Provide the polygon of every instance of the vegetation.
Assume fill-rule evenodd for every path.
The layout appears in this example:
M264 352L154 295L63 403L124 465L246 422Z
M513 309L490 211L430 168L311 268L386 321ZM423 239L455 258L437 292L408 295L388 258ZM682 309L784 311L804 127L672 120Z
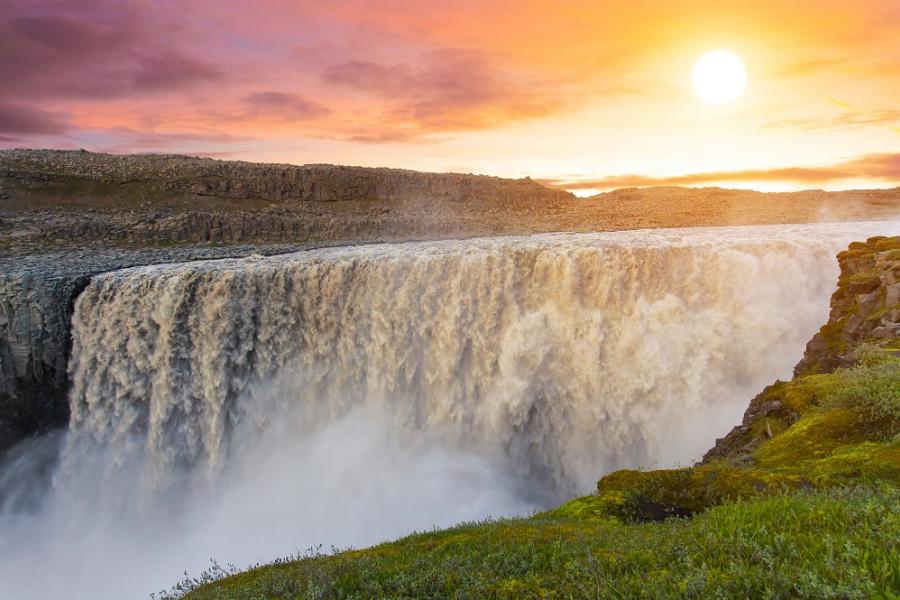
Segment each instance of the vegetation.
M874 346L862 346L857 352L857 366L837 372L841 382L829 398L833 404L840 406L857 406L867 413L868 418L876 422L883 421L895 429L900 425L900 369L898 365L900 358L883 348Z
M366 550L278 563L208 584L187 596L192 600L213 599L314 598L691 598L703 597L752 598L794 597L807 598L892 598L900 591L900 512L900 490L884 487L781 494L764 500L726 504L690 519L671 519L659 524L630 525L602 515L567 516L557 511L525 519L470 524L435 533L419 534Z

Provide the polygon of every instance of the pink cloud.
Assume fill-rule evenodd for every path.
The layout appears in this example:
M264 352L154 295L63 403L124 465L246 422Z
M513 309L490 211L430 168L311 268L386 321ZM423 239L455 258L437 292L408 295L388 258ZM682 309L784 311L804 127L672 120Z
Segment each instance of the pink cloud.
M0 103L0 134L9 140L18 139L18 136L27 135L60 135L71 129L69 125L64 118L57 114L24 105L9 103Z
M868 155L832 165L817 167L795 167L708 172L662 177L635 174L617 175L592 179L571 181L561 180L541 180L544 184L569 190L612 189L616 188L679 185L700 185L727 182L754 182L767 181L792 182L808 185L818 185L846 179L865 179L900 182L900 153L885 153Z
M482 129L551 113L567 105L566 99L529 77L500 66L483 53L451 48L423 52L407 62L376 62L371 60L353 59L328 66L322 70L322 78L325 82L371 96L382 102L382 117L364 129L351 133L351 139L363 141L405 140L427 133Z
M315 102L309 100L297 94L276 91L253 92L242 99L248 111L246 117L276 118L285 121L301 121L324 116L330 113L329 109Z
M78 11L80 1L64 4L41 2L18 2L14 0L0 15L0 80L4 81L0 97L35 100L115 97L182 89L197 84L221 79L223 73L215 65L186 53L177 37L154 26L152 16L127 4L105 6L104 12L97 10L99 3L85 3L90 10Z

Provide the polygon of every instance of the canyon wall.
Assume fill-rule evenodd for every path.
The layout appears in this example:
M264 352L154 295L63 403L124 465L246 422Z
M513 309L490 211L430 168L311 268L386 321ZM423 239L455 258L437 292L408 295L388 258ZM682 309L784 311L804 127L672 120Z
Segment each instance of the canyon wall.
M853 348L864 342L884 344L900 338L900 239L880 236L871 238L864 242L852 242L848 249L837 256L841 271L836 290L831 299L831 309L829 320L809 343L803 358L794 370L797 375L813 372L827 372L852 360L848 353Z
M616 230L667 226L672 227L885 219L900 215L900 189L833 192L762 193L746 190L672 188L626 189L581 199L563 190L548 188L534 181L454 173L426 173L395 169L315 165L260 164L170 155L112 155L78 151L0 150L0 256L44 253L49 249L96 247L167 247L175 245L289 243L302 245L525 234L542 232Z
M267 165L176 156L144 155L119 156L78 151L4 150L0 152L0 451L24 436L64 423L67 415L65 367L70 343L69 328L73 298L93 275L135 265L288 251L304 248L373 242L527 234L554 231L592 231L680 225L817 221L821 219L884 218L900 212L898 189L839 193L764 194L738 190L664 188L620 191L583 200L529 180L324 165Z

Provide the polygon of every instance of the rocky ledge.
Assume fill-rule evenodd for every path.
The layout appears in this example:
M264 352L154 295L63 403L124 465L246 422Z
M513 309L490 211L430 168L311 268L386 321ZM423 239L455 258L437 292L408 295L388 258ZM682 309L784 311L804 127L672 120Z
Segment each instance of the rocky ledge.
M536 196L545 199L572 198L570 193L542 186L528 178L512 179L470 174L446 173L426 173L400 169L355 167L323 164L303 165L254 163L175 155L114 155L82 151L26 150L0 151L0 178L27 184L41 185L74 179L87 180L117 185L140 184L145 188L163 192L227 198L296 201L360 201L417 199L425 201L457 201L520 202Z
M900 337L900 237L874 237L864 242L853 242L846 251L838 255L841 272L837 289L831 298L831 311L829 320L807 345L804 357L795 368L795 376L813 372L828 372L839 366L846 366L851 359L847 352L865 340L884 345Z
M900 356L900 236L887 237L877 236L862 242L855 242L837 256L841 271L836 290L832 296L829 320L808 343L803 357L794 370L795 378L833 372L837 368L851 366L856 361L855 352L863 345L881 346ZM773 429L794 423L800 415L790 395L794 391L787 382L776 382L753 399L743 417L741 425L734 428L703 457L704 464L721 458L740 463L750 461L752 452L773 436Z

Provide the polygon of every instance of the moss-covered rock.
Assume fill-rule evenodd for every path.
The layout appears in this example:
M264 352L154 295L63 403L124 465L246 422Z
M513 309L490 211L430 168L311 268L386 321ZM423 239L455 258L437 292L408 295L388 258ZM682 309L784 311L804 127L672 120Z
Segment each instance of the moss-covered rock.
M795 375L829 371L853 361L847 356L853 348L866 341L875 342L888 347L898 347L897 341L900 336L900 236L887 237L879 236L868 239L865 243L855 242L845 251L838 255L841 272L837 288L832 297L829 321L809 343L804 356L795 369Z

